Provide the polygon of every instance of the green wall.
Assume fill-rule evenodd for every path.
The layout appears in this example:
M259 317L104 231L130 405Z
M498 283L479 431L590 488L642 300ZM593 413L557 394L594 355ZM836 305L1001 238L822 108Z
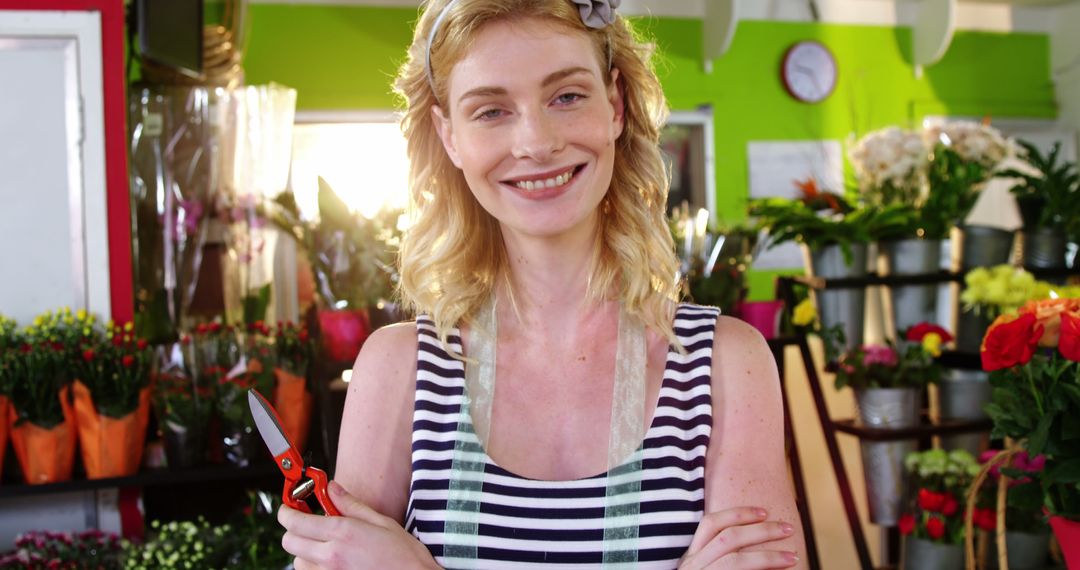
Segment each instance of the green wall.
M702 23L696 20L663 18L638 20L659 47L658 71L673 109L691 109L711 104L715 119L715 158L718 217L726 221L743 219L748 195L747 142L757 140L844 139L887 125L916 126L924 115L943 115L1054 118L1056 110L1049 66L1049 38L1044 34L958 32L946 56L916 80L911 65L910 28L751 21L740 22L729 52L714 62L712 73L704 73L701 57ZM278 82L297 88L299 109L390 109L396 104L389 85L409 41L417 10L374 7L250 4L251 24L245 62L248 83ZM777 73L784 50L800 39L816 39L827 45L837 57L840 76L837 90L824 102L814 105L799 103L787 95ZM753 279L752 298L769 297L771 274L759 274Z

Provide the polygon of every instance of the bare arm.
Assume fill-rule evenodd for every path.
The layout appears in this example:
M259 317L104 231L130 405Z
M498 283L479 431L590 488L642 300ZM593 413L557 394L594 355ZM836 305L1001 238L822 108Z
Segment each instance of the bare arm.
M404 519L411 474L411 441L413 404L415 392L417 338L415 325L410 323L381 328L368 338L355 363L344 407L339 440L335 480L351 494L376 511L401 523Z
M765 509L771 525L790 524L790 532L786 537L742 549L746 551L765 550L795 552L801 559L805 548L785 452L782 399L776 364L767 343L757 331L745 322L727 317L719 317L715 336L712 367L713 429L706 461L705 513L713 513L737 507L755 507ZM805 567L805 560L796 567Z

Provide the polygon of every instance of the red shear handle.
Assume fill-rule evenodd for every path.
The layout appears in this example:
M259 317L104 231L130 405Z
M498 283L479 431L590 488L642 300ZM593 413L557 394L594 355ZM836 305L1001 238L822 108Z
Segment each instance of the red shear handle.
M322 470L314 467L307 467L305 474L315 483L314 492L319 503L324 510L327 516L340 516L341 514L331 500L328 493L328 481L326 473Z

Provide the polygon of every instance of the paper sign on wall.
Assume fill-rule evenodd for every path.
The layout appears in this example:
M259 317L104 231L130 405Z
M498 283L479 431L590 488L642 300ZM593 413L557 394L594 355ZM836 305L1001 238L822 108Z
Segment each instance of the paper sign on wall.
M820 188L838 193L843 192L843 164L842 147L839 141L831 140L812 141L761 141L748 143L749 186L751 199L772 197L799 198L799 191L796 182L814 178ZM799 247L793 243L785 243L762 253L754 262L755 269L782 269L803 267L803 258Z

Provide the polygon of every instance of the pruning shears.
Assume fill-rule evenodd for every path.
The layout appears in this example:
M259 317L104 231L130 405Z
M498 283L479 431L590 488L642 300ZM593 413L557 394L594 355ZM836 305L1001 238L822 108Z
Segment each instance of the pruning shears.
M306 466L300 453L291 443L282 427L277 412L267 400L252 388L248 393L249 406L256 426L275 461L285 477L285 483L282 496L283 502L290 507L308 513L312 512L305 500L313 493L327 516L341 516L328 494L328 478L324 471L315 467Z

